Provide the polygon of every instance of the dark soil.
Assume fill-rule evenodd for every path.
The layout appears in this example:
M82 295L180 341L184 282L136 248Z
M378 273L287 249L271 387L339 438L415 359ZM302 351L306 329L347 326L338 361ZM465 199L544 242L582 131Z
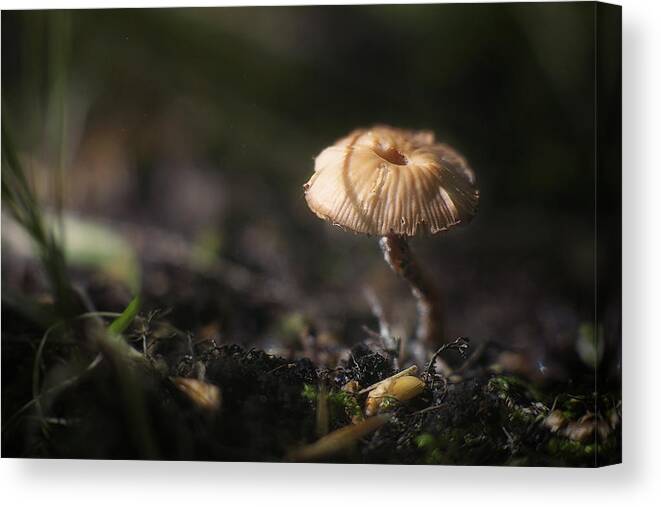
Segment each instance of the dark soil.
M217 337L202 338L172 331L166 316L141 314L126 336L145 338L148 361L132 366L131 395L141 403L138 411L122 389L121 368L104 359L93 370L80 374L92 356L76 344L53 342L45 348L44 363L51 365L43 382L50 386L78 371L78 382L42 399L42 415L32 407L13 419L12 415L32 394L29 388L36 342L19 338L35 335L38 328L9 308L3 310L3 337L11 336L15 339L3 342L3 456L30 457L250 461L286 461L291 451L317 440L318 423L317 412L319 389L322 383L328 396L328 426L330 431L352 424L352 416L359 415L365 396L350 395L341 388L354 379L362 389L395 373L396 356L368 340L355 346L333 368L318 366L305 357L287 359L239 345L220 343ZM332 462L368 463L548 466L594 466L620 462L620 412L617 395L587 396L566 394L566 385L537 385L525 378L502 371L493 363L502 352L496 345L469 349L467 361L450 349L443 356L459 364L459 373L446 378L432 371L421 371L427 386L422 394L409 402L392 406L392 417L387 424L354 444L321 459ZM223 400L218 411L203 410L173 384L173 377L196 378L219 387ZM552 409L563 413L563 429L582 420L586 430L577 437L545 423ZM142 339L133 340L137 349L142 351ZM575 384L575 393L591 391ZM599 428L595 421L608 421Z

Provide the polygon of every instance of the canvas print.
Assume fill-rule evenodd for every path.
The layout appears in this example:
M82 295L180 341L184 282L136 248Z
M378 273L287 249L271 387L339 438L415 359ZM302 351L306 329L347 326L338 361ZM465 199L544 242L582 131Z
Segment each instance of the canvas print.
M2 457L49 458L597 467L621 462L621 8L591 1L558 3L436 4L2 11Z

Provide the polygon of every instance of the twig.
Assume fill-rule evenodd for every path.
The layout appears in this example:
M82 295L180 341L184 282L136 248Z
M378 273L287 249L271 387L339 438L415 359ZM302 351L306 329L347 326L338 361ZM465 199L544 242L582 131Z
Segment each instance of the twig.
M379 326L379 331L380 337L391 340L390 326L385 317L385 313L381 304L373 289L370 287L365 287L363 291L365 298L370 306L370 310L377 319Z
M460 367L455 370L455 373L459 374L465 371L479 360L486 350L492 343L488 341L482 342Z
M41 404L40 387L40 371L42 364L42 357L46 343L49 339L52 332L56 329L66 325L66 321L61 321L55 323L47 329L39 343L34 359L32 375L32 383L33 403L36 407L38 417L43 420L43 412ZM114 312L106 312L92 311L76 316L74 320L82 320L90 318L113 317L117 317L122 314Z
M557 395L554 399L553 403L549 411L549 413L552 413L554 411L559 399L560 395Z
M366 334L375 339L383 340L386 338L380 334L367 326L368 325L362 325L362 329Z
M57 391L65 389L73 385L81 379L84 374L93 370L101 361L103 357L100 352L89 365L79 374L69 378L54 386L42 392L24 405L15 413L12 415L2 428L2 432L5 432L19 416L34 405L40 402L42 398L51 394Z
M447 350L457 350L463 358L465 355L466 351L469 347L469 338L460 337L452 342L442 345L432 356L430 360L426 369L427 376L433 376L434 368L434 363L441 353Z
M267 375L272 373L284 367L291 368L296 366L296 363L286 363L274 368L273 369L266 372L265 374Z
M444 407L445 405L446 404L442 403L441 404L428 407L419 411L413 413L412 415L419 415L432 411L439 409Z

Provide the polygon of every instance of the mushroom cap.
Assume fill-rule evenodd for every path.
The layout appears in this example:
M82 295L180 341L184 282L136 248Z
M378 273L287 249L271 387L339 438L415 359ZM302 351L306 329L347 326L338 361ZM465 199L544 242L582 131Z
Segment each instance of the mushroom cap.
M314 213L321 218L353 232L374 235L395 234L413 236L421 232L437 233L459 224L468 222L476 213L479 197L474 174L463 157L448 145L435 142L433 133L426 131L413 131L380 126L367 129L358 129L321 152L315 159L314 174L304 186L307 204Z

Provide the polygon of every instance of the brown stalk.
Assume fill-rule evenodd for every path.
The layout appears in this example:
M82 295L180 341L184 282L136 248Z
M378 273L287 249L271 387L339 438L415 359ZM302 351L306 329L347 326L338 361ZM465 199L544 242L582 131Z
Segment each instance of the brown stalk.
M424 274L412 253L405 235L389 234L381 237L379 243L384 255L384 259L388 263L392 270L407 281L411 287L411 291L416 300L418 316L418 322L416 336L423 343L433 346L437 346L445 342L444 325L444 320L441 308L441 301L439 292Z

